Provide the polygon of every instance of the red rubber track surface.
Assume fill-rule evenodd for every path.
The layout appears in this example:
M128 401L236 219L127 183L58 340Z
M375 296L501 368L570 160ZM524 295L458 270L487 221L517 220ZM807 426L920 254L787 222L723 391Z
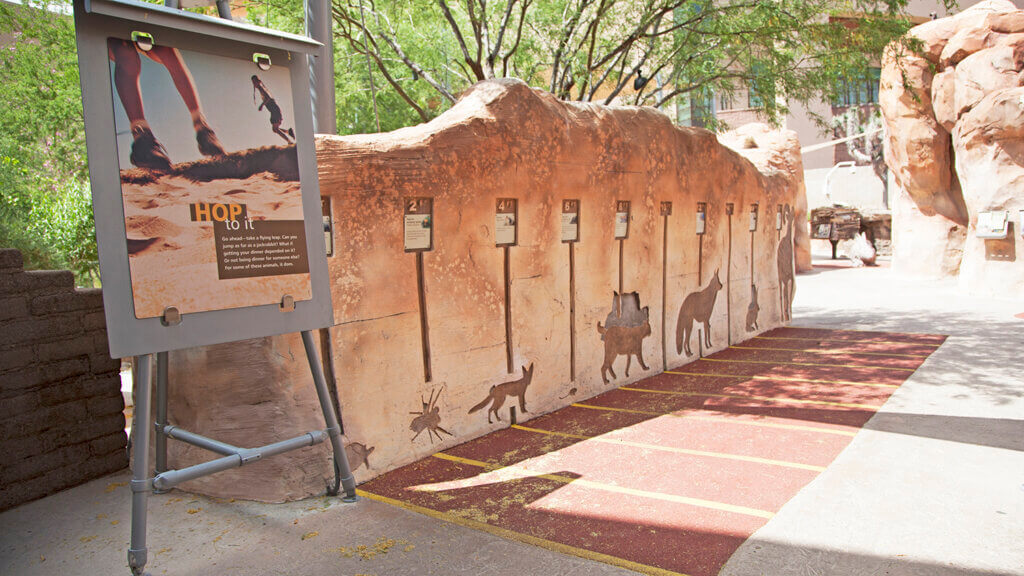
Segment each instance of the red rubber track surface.
M845 331L790 327L775 330L711 356L484 436L385 474L360 486L364 495L388 500L422 512L483 528L496 527L502 535L650 573L715 576L737 547L828 465L847 446L854 434L944 340L945 336Z

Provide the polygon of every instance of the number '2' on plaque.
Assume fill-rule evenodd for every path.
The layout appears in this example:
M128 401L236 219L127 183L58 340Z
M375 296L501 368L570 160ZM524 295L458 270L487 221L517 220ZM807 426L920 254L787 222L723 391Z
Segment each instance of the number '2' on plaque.
M404 247L406 252L427 251L431 250L433 245L433 229L432 198L406 198L403 200L404 206L403 216L404 222Z

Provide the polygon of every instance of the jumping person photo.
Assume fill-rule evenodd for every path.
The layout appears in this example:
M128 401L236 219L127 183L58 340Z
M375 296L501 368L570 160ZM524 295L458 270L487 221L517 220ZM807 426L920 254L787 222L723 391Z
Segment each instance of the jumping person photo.
M138 167L167 172L171 167L171 161L164 146L157 140L145 116L140 86L141 60L135 44L127 40L111 39L107 42L109 59L114 62L114 85L129 121L133 140L130 157L131 163ZM191 115L199 152L205 156L216 156L225 154L223 147L204 116L194 80L180 53L176 48L165 46L154 46L143 54L163 66L169 73L174 85Z
M258 90L263 102L258 106L258 111L265 109L270 112L270 121L273 132L279 135L289 144L294 143L294 130L290 128L286 131L281 128L283 117L281 109L270 93L266 86L258 76L254 74L251 78L253 86L253 101L256 102L256 94Z

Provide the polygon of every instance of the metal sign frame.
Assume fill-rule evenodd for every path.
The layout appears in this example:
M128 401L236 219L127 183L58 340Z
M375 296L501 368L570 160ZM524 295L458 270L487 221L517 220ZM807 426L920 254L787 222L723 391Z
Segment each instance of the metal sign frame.
M342 444L340 424L329 393L312 330L333 325L322 208L317 175L307 55L316 52L322 45L303 37L269 31L223 19L215 19L157 5L121 0L74 0L74 11L93 198L108 335L112 357L137 356L136 413L132 424L133 454L131 525L128 565L134 575L143 575L148 556L147 542L148 496L155 491L166 490L187 481L330 440L334 463L335 485L327 490L333 496L343 487L346 501L356 501L355 484ZM140 319L136 317L129 265L124 203L117 146L107 38L140 38L197 52L249 60L262 69L268 59L289 70L301 193L302 217L312 299L297 301L285 294L282 303L205 311ZM300 331L326 428L255 448L238 447L179 428L167 423L168 351L172 350ZM168 437L220 455L212 460L176 470L167 470L166 450ZM151 433L156 439L156 471L150 475L149 452ZM156 357L156 422L151 411L154 352Z
M116 358L321 328L334 324L323 232L309 90L309 74L305 54L316 52L321 45L304 37L273 32L227 20L211 18L158 5L122 0L75 0L75 15L91 184L104 299L111 356ZM141 29L153 35L157 43L223 56L250 60L254 53L269 54L274 66L286 66L290 72L302 198L302 205L312 298L295 302L293 311L274 304L182 314L180 323L163 323L160 318L135 318L114 121L114 94L111 86L106 39L110 37L130 38L133 31Z

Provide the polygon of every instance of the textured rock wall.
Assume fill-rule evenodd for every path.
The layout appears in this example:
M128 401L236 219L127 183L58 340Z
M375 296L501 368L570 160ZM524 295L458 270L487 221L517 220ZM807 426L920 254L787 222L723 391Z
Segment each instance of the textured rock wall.
M910 34L921 41L922 54L912 54L892 47L883 60L880 102L888 130L887 161L902 191L894 215L894 266L905 271L934 276L959 275L961 286L969 291L984 294L1019 294L1024 287L1024 268L1016 258L1022 247L1019 212L1024 206L1024 151L1022 147L1024 79L1024 13L1008 1L984 1L953 17L928 22L912 29ZM1013 221L1007 240L987 240L976 237L978 212L1008 210Z
M127 465L124 402L120 390L119 361L110 359L100 290L76 290L71 271L24 271L20 251L0 249L0 511L120 470Z
M790 134L779 136L760 129L741 136L728 149L706 130L678 128L655 110L565 103L516 81L487 81L472 88L454 108L432 122L386 134L317 138L321 193L331 199L335 244L329 263L336 324L330 331L349 456L359 481L507 425L513 405L521 421L676 366L784 323L781 306L793 296L793 206L805 211L798 141ZM319 422L300 346L285 337L217 348L218 360L273 356L271 369L245 371L244 403L260 406L264 425L277 413L311 416L286 435ZM416 255L403 250L403 199L433 198L433 249L423 254L423 283L431 378L425 378ZM518 200L518 245L509 248L512 371L506 356L504 249L495 245L495 209L499 197ZM291 469L306 477L288 480L314 494L330 474L323 447L297 454L259 463L263 477ZM293 496L264 483L258 494L244 468L214 477L198 488L207 493L274 500ZM232 387L225 379L188 393L193 409L171 408L174 421L199 432L216 423L188 413L206 403L204 389L225 386L216 400L231 403ZM570 274L570 248L560 237L562 201L580 200L579 234ZM209 351L176 354L180 380L206 370ZM632 203L628 239L613 239L617 201ZM248 405L216 425L223 437L237 421L253 421ZM707 202L707 231L701 241L695 231L697 202ZM748 229L750 203L760 203L759 226L752 236ZM257 428L246 429L246 445L273 440ZM709 319L711 348L699 343L704 318ZM784 206L785 229L775 230L777 206ZM731 236L725 202L735 203ZM672 215L661 215L661 202L672 202ZM757 304L751 307L752 281L757 287ZM780 290L780 269L786 282L786 297ZM686 298L704 288L707 298ZM569 317L575 312L574 346Z

